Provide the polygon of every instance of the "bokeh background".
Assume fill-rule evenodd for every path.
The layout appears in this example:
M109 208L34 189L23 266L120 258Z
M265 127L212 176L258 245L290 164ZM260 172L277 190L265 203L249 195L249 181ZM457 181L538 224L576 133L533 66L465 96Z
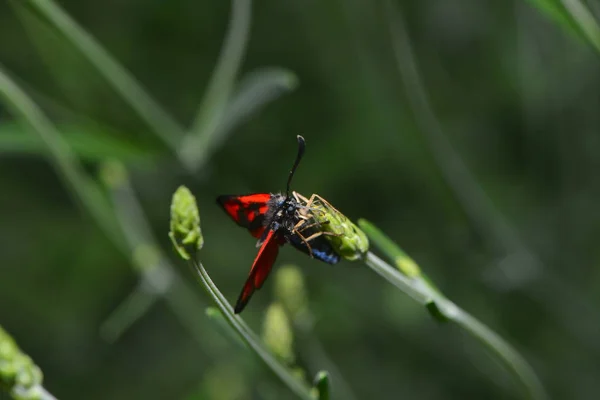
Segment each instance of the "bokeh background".
M61 399L290 399L294 397L251 352L244 350L204 313L211 301L172 250L167 237L171 194L183 183L197 196L206 243L200 258L223 293L234 303L256 252L254 240L219 209L214 198L222 193L281 192L296 151L296 134L304 135L308 146L292 187L305 194L320 193L352 219L368 218L403 247L447 296L511 342L533 366L553 399L596 399L600 390L599 234L600 168L600 65L597 51L585 39L543 14L531 1L300 1L255 1L247 43L233 89L264 76L279 76L285 82L246 101L248 108L268 97L271 101L220 134L198 170L187 169L99 72L27 1L0 2L0 63L50 117L96 183L101 172L118 180L121 165L127 167L129 186L103 196L124 210L119 219L126 228L140 222L131 196L137 197L151 231L170 260L165 276L144 264L154 260L152 251L128 254L124 239L107 235L69 190L49 159L43 142L0 103L0 322L43 369L47 389ZM285 247L276 263L300 266L315 328L295 338L296 359L309 378L322 368L332 372L333 399L519 399L518 387L479 344L451 324L439 324L421 307L361 264L325 265ZM232 17L229 1L60 1L60 5L139 81L162 107L183 127L191 126L211 80ZM260 333L265 311L274 298L275 278L270 279L241 315ZM221 121L231 122L235 116L224 113Z

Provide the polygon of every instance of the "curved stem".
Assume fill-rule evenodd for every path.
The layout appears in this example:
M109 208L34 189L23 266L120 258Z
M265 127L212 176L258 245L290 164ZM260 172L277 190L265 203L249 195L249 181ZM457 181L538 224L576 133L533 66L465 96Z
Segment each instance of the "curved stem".
M57 400L57 398L55 397L43 387L39 387L39 399L42 400Z
M547 397L541 384L532 368L522 356L509 344L497 334L485 325L449 300L434 288L425 280L420 277L409 278L403 275L396 269L369 251L364 262L377 273L418 302L424 305L433 301L442 315L449 320L454 322L478 340L494 353L503 364L522 385L529 399L541 400Z
M260 340L239 316L235 315L231 306L213 282L202 264L194 258L189 261L191 266L197 274L200 282L207 292L213 299L227 321L232 328L239 334L241 338L283 382L287 386L300 398L306 400L315 400L311 393L311 388L295 377L289 369L283 365L261 344Z
M238 71L245 53L246 45L249 37L252 0L232 0L232 9L229 29L218 61L189 133L184 138L179 147L179 154L186 167L196 171L207 159L215 144L220 141L218 135L223 132L218 129L226 112L235 83Z

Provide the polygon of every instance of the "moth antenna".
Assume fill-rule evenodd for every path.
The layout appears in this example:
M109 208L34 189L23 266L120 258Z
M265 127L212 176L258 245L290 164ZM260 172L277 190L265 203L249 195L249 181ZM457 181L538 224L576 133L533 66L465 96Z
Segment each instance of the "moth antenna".
M298 151L296 159L291 170L287 181L286 192L286 198L290 198L290 188L292 179L297 168L303 156L305 148L305 140L301 135L297 135L298 145Z

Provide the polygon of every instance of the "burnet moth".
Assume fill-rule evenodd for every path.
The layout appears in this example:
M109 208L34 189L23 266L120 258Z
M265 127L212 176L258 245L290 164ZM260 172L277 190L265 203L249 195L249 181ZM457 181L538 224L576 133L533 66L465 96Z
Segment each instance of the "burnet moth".
M297 193L290 194L290 187L292 179L305 150L305 142L303 136L297 136L298 142L298 153L288 177L285 195L281 194L259 193L244 195L223 195L218 197L217 201L225 211L238 225L248 229L253 237L258 238L257 246L259 250L251 268L249 275L234 308L235 313L239 313L244 309L254 292L261 287L267 278L277 257L280 246L288 242L297 249L317 259L329 264L337 264L340 260L340 255L335 252L330 242L322 235L314 224L306 223L310 218L306 211L306 205L301 203Z

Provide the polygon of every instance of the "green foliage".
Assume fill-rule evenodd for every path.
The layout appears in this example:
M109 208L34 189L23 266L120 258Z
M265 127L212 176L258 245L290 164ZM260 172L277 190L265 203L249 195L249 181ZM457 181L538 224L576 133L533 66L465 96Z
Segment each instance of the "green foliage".
M293 320L300 318L308 312L308 297L306 291L304 275L298 267L291 265L285 265L279 267L275 274L275 284L274 282L275 297L281 304Z
M117 134L108 134L106 129L89 124L56 126L64 140L80 158L86 161L97 162L108 158L122 161L142 164L156 158L149 149L141 149L129 142L119 139ZM48 150L40 137L30 130L18 124L6 122L0 125L0 153L9 154L29 154L33 156L44 156Z
M199 381L199 399L259 398L280 400L293 393L301 398L328 398L331 373L333 398L465 398L505 398L511 388L499 390L492 382L507 383L495 367L497 360L522 383L529 398L544 396L540 383L514 347L528 355L554 397L593 397L600 324L594 300L598 278L589 267L599 263L593 239L596 227L597 113L597 56L511 3L470 2L466 13L439 2L393 3L407 14L408 27L394 30L394 14L376 4L316 2L292 9L234 0L228 28L226 3L97 4L88 1L70 4L44 0L11 1L0 7L0 139L3 228L0 320L7 326L18 326L25 343L35 343L48 380L63 398L110 399L185 397L191 381ZM448 300L422 272L416 262L372 224L361 226L394 267L367 253L369 243L360 230L336 210L320 210L336 223L326 229L331 241L347 259L365 258L370 267L423 306L438 320L457 325L483 343L493 362L477 351L462 351L461 342L444 327L430 327L425 319L406 321L407 305L394 296L383 302L379 282L363 278L364 269L323 266L285 249L279 258L307 264L275 271L276 311L264 304L271 333L286 325L293 340L273 334L267 342L289 361L295 354L304 368L287 368L232 310L194 255L203 241L198 221L184 202L170 233L179 252L188 259L216 307L208 309L165 254L166 203L174 185L185 180L205 209L202 221L211 241L201 255L225 294L237 291L254 251L211 208L215 194L228 190L269 191L281 184L268 177L288 159L278 141L300 133L318 138L306 166L310 180L303 182L352 213L369 217L410 249L442 289L491 326L493 331ZM528 0L562 27L600 51L600 33L592 5L579 0ZM12 362L0 361L10 384L34 385L42 373L10 340ZM248 354L257 355L288 387L276 387ZM39 386L12 393L17 398L53 398ZM297 88L299 80L303 89L261 115L264 105ZM313 386L305 380L321 367L330 373L318 373ZM248 322L257 325L262 316L247 312ZM46 156L53 170L36 160L35 156ZM83 212L64 197L65 188ZM260 67L266 63L286 63L286 67ZM101 336L115 346L96 340L99 325ZM36 48L44 63L32 57ZM427 379L427 390L417 383Z
M227 107L234 88L235 81L245 50L249 34L252 2L248 0L233 0L232 4L233 10L229 30L221 54L219 61L205 94L204 98L199 107L195 120L192 125L190 133L183 141L179 150L182 160L191 170L197 170L207 159L209 153L213 148L220 123L224 119Z
M579 0L527 0L549 16L560 25L567 30L575 34L587 42L594 47L596 51L600 52L600 28L594 16L583 1Z
M22 7L29 7L44 17L50 25L54 28L72 45L87 58L96 69L144 121L152 131L168 145L172 148L176 147L179 139L183 134L183 130L156 102L127 70L120 64L90 35L81 27L55 2L48 0L29 0L25 2L17 1L11 1L12 5L23 12L28 12Z

